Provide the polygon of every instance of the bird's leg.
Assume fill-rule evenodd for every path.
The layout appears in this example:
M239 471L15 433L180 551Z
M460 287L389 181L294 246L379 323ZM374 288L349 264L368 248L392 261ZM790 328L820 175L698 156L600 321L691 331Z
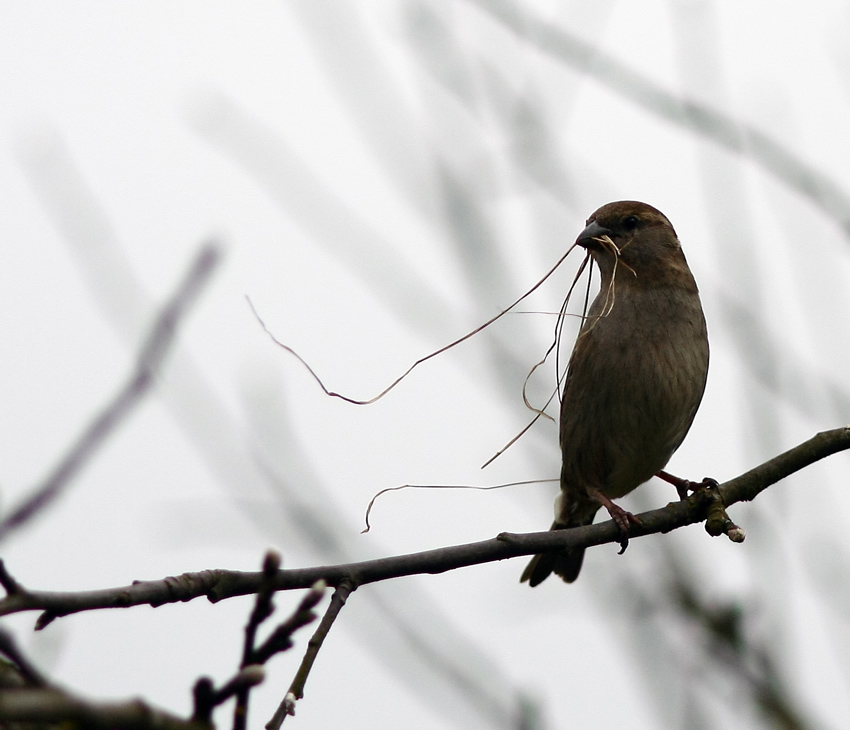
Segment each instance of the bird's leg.
M619 544L621 548L618 554L622 554L628 546L629 542L629 524L641 525L640 521L636 516L620 507L605 495L599 489L591 489L590 493L600 504L606 508L611 518L615 523L619 530Z
M706 477L700 482L696 482L678 477L662 470L658 472L656 476L666 481L674 486L681 500L687 499L689 491L696 491L700 488L714 487L718 487L718 482L714 479L710 477Z

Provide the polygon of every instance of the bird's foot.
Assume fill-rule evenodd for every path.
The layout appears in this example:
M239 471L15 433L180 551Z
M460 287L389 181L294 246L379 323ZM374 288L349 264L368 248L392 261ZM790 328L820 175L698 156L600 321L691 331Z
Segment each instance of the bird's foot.
M687 499L689 491L696 491L702 488L715 488L719 485L716 480L710 477L706 477L700 482L694 482L690 480L681 478L662 470L656 474L658 477L666 481L674 486L681 500Z
M701 498L705 500L706 508L706 515L705 530L714 537L725 533L729 539L736 543L743 542L746 536L745 530L734 523L728 516L721 496L718 489L719 485L717 481L710 477L706 477L700 482L694 482L674 476L666 472L662 471L656 475L675 486L682 500L688 499L688 491L693 491Z
M638 517L616 504L599 490L593 490L593 495L608 512L611 518L617 526L619 531L619 544L621 549L618 554L623 554L628 546L629 542L629 524L641 525L641 523Z

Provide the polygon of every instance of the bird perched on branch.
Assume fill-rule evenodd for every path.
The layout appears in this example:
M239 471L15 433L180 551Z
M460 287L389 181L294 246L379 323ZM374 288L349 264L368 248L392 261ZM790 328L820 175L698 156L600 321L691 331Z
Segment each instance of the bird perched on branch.
M576 339L563 388L560 418L560 444L562 452L561 490L555 502L554 530L591 524L599 507L604 506L620 529L622 549L627 545L629 524L637 519L611 501L625 495L662 470L687 434L702 398L708 372L709 350L706 326L697 287L671 223L660 211L642 202L624 201L604 205L591 216L576 243L589 251L601 273L601 288ZM535 555L520 579L535 587L553 572L572 583L580 573L584 548Z

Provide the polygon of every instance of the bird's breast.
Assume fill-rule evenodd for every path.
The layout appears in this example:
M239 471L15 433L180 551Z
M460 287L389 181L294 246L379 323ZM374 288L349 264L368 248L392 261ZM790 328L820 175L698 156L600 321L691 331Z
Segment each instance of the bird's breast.
M562 401L560 438L563 455L562 480L600 489L611 498L621 497L662 469L683 440L691 424L704 391L708 365L708 345L705 323L697 292L663 289L620 292L608 316L588 319L577 341L569 365ZM600 310L598 299L591 311Z

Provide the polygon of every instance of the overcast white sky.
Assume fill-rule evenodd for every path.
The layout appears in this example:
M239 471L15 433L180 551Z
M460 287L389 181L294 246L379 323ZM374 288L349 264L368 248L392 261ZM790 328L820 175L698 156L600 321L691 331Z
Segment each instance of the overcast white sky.
M401 492L385 496L373 513L373 531L361 537L363 511L377 489L404 484L490 484L558 475L557 429L544 422L484 472L478 468L525 424L523 375L544 353L553 326L547 315L511 315L497 329L420 368L382 402L362 409L325 398L303 369L265 337L244 300L249 295L276 336L299 349L332 389L369 398L402 373L413 360L467 332L524 292L560 257L586 217L606 201L643 199L666 213L676 227L702 291L712 342L712 370L701 414L669 468L696 479L708 474L724 480L850 417L845 389L850 232L835 220L843 199L831 196L822 179L850 196L850 12L844 3L688 2L519 2L522 38L504 24L512 4L486 1L332 2L0 2L0 484L4 506L35 485L129 374L134 356L156 306L179 280L202 241L216 238L225 252L224 263L185 324L158 389L104 447L49 513L3 544L2 558L24 586L75 591L215 567L256 570L269 544L283 551L285 566L304 566L427 549L549 526L553 489L549 484L499 492ZM635 541L623 558L610 545L590 551L581 580L569 587L553 580L532 591L517 583L523 560L396 582L353 595L321 653L292 723L305 728L509 728L518 693L527 693L541 713L541 727L684 727L695 711L680 684L699 678L704 647L697 632L678 631L666 655L636 628L635 586L647 589L660 569L658 540L698 576L706 592L756 608L753 637L774 636L795 701L824 727L839 727L848 712L847 457L838 455L733 512L751 536L742 547L711 539L699 528ZM190 707L190 688L200 673L225 681L235 668L249 600L90 613L57 621L37 637L27 633L34 617L8 619L43 669L90 698L122 698L137 694L184 714ZM824 176L814 187L833 207L813 201L773 172L748 140L743 156L720 147L598 80L613 57L673 95L683 95L759 130ZM262 727L288 685L309 634L271 663L269 680L254 694L251 727ZM758 727L733 680L713 685L721 699L710 721ZM596 47L583 70L557 57L540 26L565 30ZM528 308L557 312L580 256L571 259ZM664 485L650 484L624 503L633 510L662 505L675 496ZM459 689L472 676L480 703Z

